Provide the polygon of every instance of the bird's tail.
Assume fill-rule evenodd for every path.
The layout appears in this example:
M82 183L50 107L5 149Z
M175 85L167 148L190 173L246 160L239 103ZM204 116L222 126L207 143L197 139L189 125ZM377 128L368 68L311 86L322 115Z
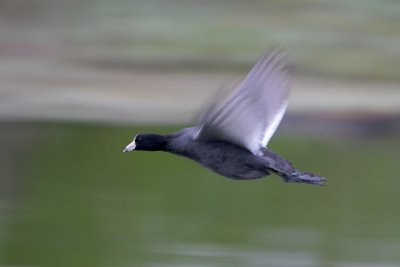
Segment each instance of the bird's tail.
M305 183L318 185L323 186L326 179L322 177L307 172L303 172L293 167L293 165L288 161L272 151L272 150L265 148L262 150L265 160L267 161L268 169L278 174L282 177L285 182L301 183Z
M294 172L287 174L287 173L283 175L282 176L285 182L304 183L313 184L321 186L325 185L326 178L319 176L313 174L308 172L302 172L298 169L294 169Z

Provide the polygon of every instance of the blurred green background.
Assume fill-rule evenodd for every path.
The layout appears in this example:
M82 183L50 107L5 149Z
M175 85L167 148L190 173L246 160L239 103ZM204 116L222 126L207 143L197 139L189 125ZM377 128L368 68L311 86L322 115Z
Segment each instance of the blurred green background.
M117 0L52 1L40 0L9 1L1 0L0 8L0 266L268 266L385 267L400 266L400 199L399 195L400 153L400 1L366 0L202 1L139 1ZM197 111L215 90L225 84L242 78L262 52L276 45L284 45L295 67L296 76L289 111L269 146L302 170L314 172L328 178L328 187L284 183L275 175L252 181L234 181L219 176L188 160L163 153L121 153L124 147L138 131L168 133L192 124Z

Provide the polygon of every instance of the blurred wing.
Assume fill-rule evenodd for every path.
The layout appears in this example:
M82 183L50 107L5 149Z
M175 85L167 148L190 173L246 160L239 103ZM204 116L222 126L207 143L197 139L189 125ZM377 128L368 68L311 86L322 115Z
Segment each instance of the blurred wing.
M279 50L262 56L247 76L234 90L231 94L220 97L211 104L200 119L200 129L194 139L207 140L224 140L236 144L245 148L255 154L259 152L260 148L266 146L277 128L286 110L288 97L290 92L290 77L286 61L286 56Z

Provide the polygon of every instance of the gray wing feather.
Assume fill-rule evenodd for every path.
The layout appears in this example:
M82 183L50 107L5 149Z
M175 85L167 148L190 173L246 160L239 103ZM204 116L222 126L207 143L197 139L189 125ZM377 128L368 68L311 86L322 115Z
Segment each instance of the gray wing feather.
M196 139L207 140L224 140L236 144L245 148L255 154L259 153L261 147L265 147L274 133L280 122L285 112L290 91L290 77L286 61L286 55L279 50L262 56L247 76L234 90L231 94L219 98L211 104L201 118L199 131L195 136Z

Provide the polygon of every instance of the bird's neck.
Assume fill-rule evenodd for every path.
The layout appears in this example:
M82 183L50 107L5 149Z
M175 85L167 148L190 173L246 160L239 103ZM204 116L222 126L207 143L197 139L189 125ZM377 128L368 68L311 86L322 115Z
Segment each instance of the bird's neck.
M154 134L152 135L152 139L151 146L150 144L147 148L148 151L166 151L167 149L167 144L169 140L169 136L167 135L162 135Z

